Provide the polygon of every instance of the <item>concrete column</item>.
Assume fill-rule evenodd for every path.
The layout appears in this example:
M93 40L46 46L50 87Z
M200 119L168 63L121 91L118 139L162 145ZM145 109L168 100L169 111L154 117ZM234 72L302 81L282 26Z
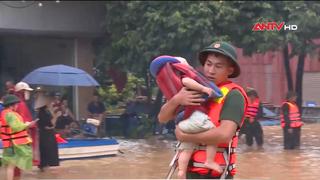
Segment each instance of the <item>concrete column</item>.
M92 39L88 38L78 38L74 40L75 47L74 45L74 66L83 70L87 72L88 74L93 75L93 61L95 57L93 50L92 43ZM87 111L86 109L87 105L91 100L94 88L95 87L74 87L74 101L75 115L78 120L82 118L86 118L87 116Z
M73 87L73 96L74 112L76 120L80 120L79 113L79 94L78 87ZM78 67L78 41L76 38L74 41L74 66L77 67Z

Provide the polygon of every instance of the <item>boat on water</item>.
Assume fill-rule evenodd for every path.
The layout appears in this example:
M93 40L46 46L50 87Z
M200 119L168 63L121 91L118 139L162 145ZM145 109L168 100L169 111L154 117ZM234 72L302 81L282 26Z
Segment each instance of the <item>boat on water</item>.
M113 156L117 154L119 150L119 144L116 139L104 138L88 138L84 139L67 139L67 143L60 144L58 145L59 151L59 159L62 160L76 159L87 158L101 157L108 156ZM2 143L0 140L0 157L2 157Z
M272 111L265 107L263 107L262 110L263 110L263 114L261 119L259 119L260 124L263 126L276 126L280 125L280 116L273 111Z
M280 120L276 119L266 119L264 120L259 120L260 124L263 126L280 126Z

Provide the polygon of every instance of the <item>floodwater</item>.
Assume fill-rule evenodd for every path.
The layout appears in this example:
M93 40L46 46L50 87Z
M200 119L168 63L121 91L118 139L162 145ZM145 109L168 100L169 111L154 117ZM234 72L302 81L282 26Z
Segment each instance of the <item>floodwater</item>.
M174 153L174 148L175 141L171 140L162 140L158 137L153 137L147 140L129 140L119 139L121 151L117 156L111 157L82 160L72 160L62 161L60 167L51 168L44 172L39 172L36 168L30 172L25 172L22 179L30 180L33 179L155 179L164 178L168 170L168 165ZM283 150L282 141L282 129L278 126L267 126L263 127L265 136L264 137L265 143L263 149L259 149L255 146L248 148L244 143L244 139L240 139L238 151L237 172L235 179L278 180L288 179L293 180L307 180L318 179L320 174L319 170L320 164L320 123L316 124L306 124L302 129L301 146L299 150ZM3 169L0 175L3 178Z

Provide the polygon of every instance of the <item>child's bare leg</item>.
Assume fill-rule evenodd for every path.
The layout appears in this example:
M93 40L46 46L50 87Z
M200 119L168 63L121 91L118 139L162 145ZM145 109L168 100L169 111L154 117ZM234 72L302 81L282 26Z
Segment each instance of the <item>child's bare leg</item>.
M214 159L216 152L216 146L212 145L207 145L206 150L206 162L204 164L207 168L212 169L220 173L222 173L223 170L222 169L215 161L214 163Z
M6 171L6 180L13 180L14 178L14 170L15 166L10 164L8 166L7 164Z
M193 152L193 150L188 149L184 149L182 150L181 150L178 161L178 178L181 179L186 179L186 174L189 161Z

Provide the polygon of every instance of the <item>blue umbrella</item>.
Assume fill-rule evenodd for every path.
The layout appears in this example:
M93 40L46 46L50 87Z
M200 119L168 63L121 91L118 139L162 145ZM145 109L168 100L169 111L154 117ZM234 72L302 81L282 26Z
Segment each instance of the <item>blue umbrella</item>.
M47 85L60 86L99 86L98 82L92 77L89 74L82 70L77 68L64 65L53 65L49 66L41 67L37 69L36 69L25 76L22 80L22 81L27 83L30 84Z

